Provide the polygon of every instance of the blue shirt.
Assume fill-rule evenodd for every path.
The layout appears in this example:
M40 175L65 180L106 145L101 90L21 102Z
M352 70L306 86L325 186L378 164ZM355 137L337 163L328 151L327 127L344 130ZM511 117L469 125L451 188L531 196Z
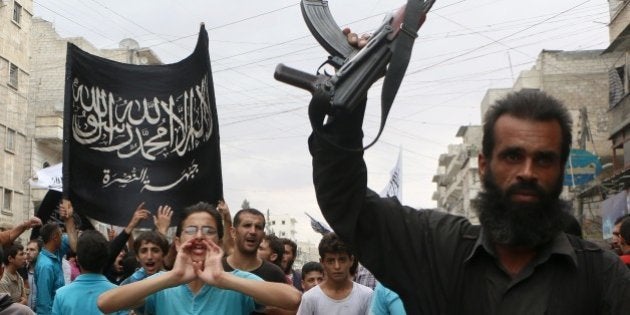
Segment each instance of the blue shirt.
M32 269L28 268L28 281L30 293L28 297L28 299L27 306L28 306L34 311L36 311L36 299L37 289L35 281L35 275L34 277L35 270L30 270Z
M104 314L98 309L97 300L100 294L117 286L109 281L106 277L101 274L89 273L78 275L75 281L57 290L54 300L52 310L52 315L69 315L73 314L88 315L97 315Z
M373 295L370 310L370 315L405 315L406 313L402 301L397 293L387 288L380 283L377 283Z
M258 311L263 310L255 302L253 298L237 291L221 289L205 284L202 287L198 293L194 294L190 289L186 283L182 285L165 289L148 296L145 300L145 314L167 315L178 314L211 314L234 315L246 315L258 309ZM239 270L234 270L231 273L239 277L248 279L261 280L261 278L251 273Z
M37 315L46 315L51 314L53 301L57 290L65 284L62 267L62 257L70 250L68 236L64 234L62 240L60 249L53 253L43 248L38 255L34 276L37 289L36 302Z
M131 275L120 283L120 285L124 285L136 282L144 279L148 277L148 276L144 268L139 268Z
M145 268L140 268L137 270L131 275L120 283L121 286L124 285L136 282L144 279L148 277L149 276L144 269ZM135 309L137 314L143 314L145 313L144 309L144 305ZM121 315L125 315L130 314L130 311L123 311L119 312Z

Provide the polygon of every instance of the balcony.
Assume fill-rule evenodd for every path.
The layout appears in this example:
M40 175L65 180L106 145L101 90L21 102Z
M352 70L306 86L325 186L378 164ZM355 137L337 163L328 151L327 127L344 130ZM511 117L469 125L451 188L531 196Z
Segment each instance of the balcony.
M630 93L627 93L614 107L610 108L608 114L611 133L610 134L611 138L615 136L619 132L623 130L630 122Z
M61 145L63 138L63 117L60 115L48 115L44 116L40 116L36 117L35 126L35 137L36 141L44 144L53 145Z
M618 1L619 3L616 8L617 10L612 14L611 21L609 28L609 33L611 45L606 51L622 51L626 50L630 48L630 40L627 35L630 35L630 1L626 0L622 2Z
M452 154L446 153L442 153L444 154L440 154L439 159L439 166L448 166L451 161L455 156Z
M436 183L438 186L443 185L445 178L444 174L436 174L438 175L434 175L432 179L432 182Z

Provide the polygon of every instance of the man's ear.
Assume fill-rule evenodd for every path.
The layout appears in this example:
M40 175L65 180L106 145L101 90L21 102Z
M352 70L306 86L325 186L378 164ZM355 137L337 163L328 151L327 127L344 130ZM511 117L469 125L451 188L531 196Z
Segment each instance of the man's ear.
M174 237L173 243L174 243L176 251L179 252L180 250L181 242L180 238L176 236L177 237Z
M481 153L478 156L478 172L481 180L482 179L485 177L487 164L488 164L485 156Z
M272 253L269 258L270 261L274 261L278 258L278 254L276 253Z
M231 236L233 240L236 240L236 227L232 226L229 228L230 238Z

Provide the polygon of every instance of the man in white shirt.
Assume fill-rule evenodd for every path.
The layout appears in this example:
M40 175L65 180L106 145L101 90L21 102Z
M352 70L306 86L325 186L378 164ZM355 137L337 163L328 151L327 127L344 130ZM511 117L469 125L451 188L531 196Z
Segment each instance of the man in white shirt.
M354 315L363 314L369 314L370 305L372 294L372 289L352 281L350 274L350 268L354 262L354 257L349 251L348 247L333 233L328 233L322 239L319 245L320 261L324 269L324 281L303 294L301 303L297 315L340 314L350 314Z

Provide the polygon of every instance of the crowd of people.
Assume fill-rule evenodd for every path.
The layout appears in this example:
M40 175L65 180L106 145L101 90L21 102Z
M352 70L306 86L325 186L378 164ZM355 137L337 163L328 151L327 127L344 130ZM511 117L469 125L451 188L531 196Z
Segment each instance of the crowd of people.
M42 225L36 217L11 230L0 233L0 239L4 241L3 272L0 282L0 290L9 301L0 299L0 314L202 314L206 313L219 314L407 314L399 295L379 282L369 270L359 263L350 247L335 233L324 234L318 246L320 261L305 262L301 270L292 269L298 247L294 241L265 234L265 215L256 209L240 209L232 218L226 204L222 202L217 206L201 202L183 210L172 244L168 240L167 234L173 212L168 206L160 207L153 217L155 229L133 233L140 221L151 218L151 212L141 204L133 214L129 224L117 235L108 234L109 239L95 230L77 231L72 226L72 203L65 201L59 206L64 220L63 229L56 223L48 223L40 228L40 238L31 240L25 248L14 240L28 228ZM630 251L630 215L624 215L615 222L610 250L618 253L621 261L627 262ZM81 274L73 276L73 266L77 266ZM235 222L224 226L225 221ZM222 242L229 237L232 242Z
M42 224L37 217L14 229L0 233L5 249L3 258L4 266L0 289L11 302L0 306L0 314L199 314L203 313L230 314L315 314L334 309L339 302L339 308L353 313L368 314L374 282L371 288L354 282L359 266L347 246L333 233L324 236L319 246L321 261L306 263L300 271L293 268L298 246L293 240L265 234L265 216L257 209L241 209L232 218L226 204L220 201L217 206L201 202L183 210L172 243L167 236L173 212L168 206L159 207L154 216L141 204L134 212L127 226L117 235L110 233L106 236L95 230L78 231L74 228L72 203L65 199L59 207L63 225L54 222L43 225L39 230L39 238L31 240L25 248L14 240L26 229ZM154 229L134 232L141 221L153 217ZM79 275L73 275L76 266L79 270ZM312 289L311 294L301 294Z
M604 248L583 239L565 203L560 198L564 168L572 143L570 114L560 102L541 91L525 90L509 94L489 108L484 118L482 148L477 161L483 188L475 203L481 225L472 225L467 219L436 210L419 210L401 205L397 198L383 198L367 188L367 171L361 148L364 106L351 113L338 113L308 139L313 162L313 178L319 206L335 232L323 235L318 247L320 260L304 264L301 271L292 269L298 251L295 241L265 234L265 216L257 209L241 209L232 216L224 201L215 205L201 202L176 211L179 217L174 237L169 241L167 234L174 211L167 206L160 206L154 214L141 203L119 235L104 235L96 231L76 231L71 201L63 200L58 209L64 224L47 223L40 228L40 239L32 240L24 247L14 241L25 230L43 224L35 217L1 234L4 270L0 283L0 314L245 314L529 314L630 314L630 214L619 218L615 223L611 248ZM133 233L140 221L153 218L155 230Z
M241 209L232 218L226 203L220 202L217 206L201 202L183 210L172 243L167 236L173 213L169 206L161 206L153 216L141 203L134 212L127 226L117 235L110 233L106 235L94 230L79 231L74 228L72 203L65 199L58 207L64 224L53 222L41 226L41 221L36 217L11 230L0 233L5 248L3 257L4 267L0 285L0 291L6 299L4 304L0 304L0 314L206 314L321 314L325 313L370 314L370 308L376 309L372 295L375 284L374 278L354 257L347 245L334 232L324 235L319 245L320 261L307 262L300 271L293 268L298 246L293 240L265 234L265 216L257 209ZM26 229L40 225L38 238L30 240L25 248L14 240ZM141 221L152 218L155 226L152 230L135 230ZM359 270L363 270L363 278L359 277Z

